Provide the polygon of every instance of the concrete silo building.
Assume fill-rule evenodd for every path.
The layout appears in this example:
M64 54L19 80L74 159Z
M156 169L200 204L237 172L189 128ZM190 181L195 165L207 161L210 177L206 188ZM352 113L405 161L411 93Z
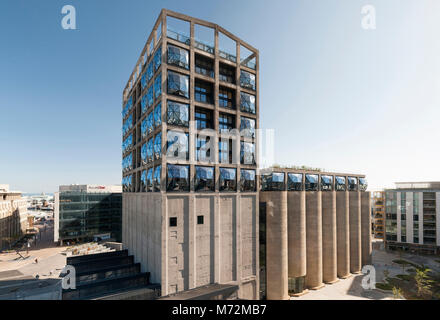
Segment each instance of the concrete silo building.
M307 289L319 289L326 283L331 284L354 273L359 273L363 265L369 264L371 260L371 214L370 193L366 191L367 185L364 175L358 175L274 168L267 173L261 173L260 209L260 296L270 299L288 299L290 295L302 294Z

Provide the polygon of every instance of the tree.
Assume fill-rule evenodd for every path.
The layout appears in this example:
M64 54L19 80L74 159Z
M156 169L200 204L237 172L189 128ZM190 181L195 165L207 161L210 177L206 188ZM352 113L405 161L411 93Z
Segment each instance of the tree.
M402 289L397 287L393 286L393 291L394 299L399 299L403 297L403 294Z
M432 269L427 268L424 266L421 267L416 269L416 274L414 278L418 291L417 295L420 297L424 294L431 295L432 297L432 294L431 290L432 286L431 283L433 282L430 278L428 274L431 270Z

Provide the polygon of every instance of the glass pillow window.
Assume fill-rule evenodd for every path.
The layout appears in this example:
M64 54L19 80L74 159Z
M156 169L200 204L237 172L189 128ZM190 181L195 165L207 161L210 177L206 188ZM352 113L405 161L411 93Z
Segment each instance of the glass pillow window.
M188 138L188 134L186 133L175 131L170 130L167 134L167 157L171 159L180 160L188 160L189 158Z
M331 176L321 176L321 190L324 191L332 191L333 189L333 177Z
M131 149L133 144L133 134L131 134L124 140L123 145L123 152L125 152Z
M336 176L335 179L335 185L336 191L345 191L346 189L346 178L344 177Z
M154 185L154 191L157 192L161 190L161 167L159 164L154 170L154 181L153 179Z
M255 91L256 89L256 77L254 74L241 70L240 77L240 83L241 87L253 90Z
M161 65L162 61L162 54L160 46L159 48L156 52L154 56L154 71L157 71Z
M176 73L172 71L168 71L168 75L167 82L168 93L171 94L187 98L189 98L189 76Z
M241 164L251 165L255 165L256 164L255 159L255 145L252 143L245 142L241 142L240 154L240 158Z
M167 164L167 191L174 191L189 192L190 187L189 182L189 166L175 165Z
M358 185L357 178L355 177L348 177L348 190L351 191L357 191L358 189Z
M154 126L154 124L153 113L149 113L151 114L148 114L147 119L147 130L149 134L153 132Z
M148 169L148 172L146 176L146 191L148 192L152 192L153 190L153 168L149 168L151 169Z
M214 168L210 167L206 167L196 166L195 169L196 169L195 186L195 191L215 191L214 169Z
M159 127L160 126L162 121L161 120L161 103L160 103L155 107L154 112L154 125L155 127Z
M142 88L143 89L146 87L147 83L147 75L148 74L144 73L141 78L141 82Z
M148 82L152 79L154 74L153 65L153 61L149 63L147 69L147 74Z
M219 190L222 191L231 191L235 192L237 189L236 169L234 168L220 168L220 177L219 181L220 183Z
M127 116L131 109L133 105L132 104L132 97L130 97L127 102L123 110L123 118L125 118Z
M189 52L186 50L172 45L168 45L168 64L174 65L182 68L189 69Z
M248 118L244 117L241 117L241 123L240 127L241 135L247 137L255 137L255 120L253 119Z
M123 135L125 135L133 126L133 118L131 113L130 116L124 121L123 126Z
M142 138L145 138L146 137L148 133L147 128L147 121L148 120L144 119L141 124L141 132Z
M162 151L162 134L160 133L156 135L154 142L154 155L155 159L159 159L161 157Z
M142 96L141 100L141 104L142 114L144 114L147 110L148 105L147 104L147 94L146 94Z
M284 178L285 174L283 173L273 173L269 174L266 174L261 176L261 185L262 191L283 191L284 189Z
M240 190L243 192L255 192L256 190L256 181L255 170L246 170L242 169L241 171L240 186Z
M147 143L146 154L147 152L147 161L149 162L153 161L154 153L154 140L152 137Z
M246 94L248 93L241 92L240 95L241 99L240 100L240 108L242 112L245 112L255 114L256 112L256 99L254 95Z
M287 182L287 190L290 191L302 191L303 189L303 183L302 185L303 179L303 175L301 174L288 173Z
M124 158L123 159L123 171L128 171L132 169L132 154L130 153L129 155Z
M188 127L189 123L189 105L185 104L183 104L171 101L167 101L167 123L172 125L183 126Z
M153 106L154 100L153 90L153 86L152 86L148 89L147 94L147 108L149 108Z
M159 98L161 96L162 90L162 77L160 73L155 79L154 83L154 87L155 99Z
M147 159L147 144L143 144L141 148L141 155L142 163L143 165L147 164L148 160Z
M367 180L364 178L359 178L359 190L362 191L366 191L368 186Z
M319 183L318 178L319 177L318 175L306 174L305 179L305 190L308 191L318 191L318 187Z
M146 190L147 180L146 175L147 177L147 174L145 170L143 170L141 174L141 187L140 185L141 189L141 192L145 192Z

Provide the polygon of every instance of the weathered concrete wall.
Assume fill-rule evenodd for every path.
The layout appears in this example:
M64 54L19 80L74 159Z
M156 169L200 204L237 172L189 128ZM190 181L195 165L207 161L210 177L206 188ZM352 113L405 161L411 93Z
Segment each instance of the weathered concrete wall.
M304 191L287 192L288 210L288 274L289 278L294 278L306 276L306 197Z
M372 254L371 231L371 203L370 199L371 195L370 192L361 192L361 242L362 266L371 264Z
M306 192L306 245L307 263L306 286L311 289L318 289L323 285L322 260L322 206L321 191L316 192Z
M361 203L360 192L354 191L349 191L349 215L350 237L350 273L359 273L361 270Z
M337 281L337 250L336 215L336 192L332 191L333 192L322 192L322 239L323 261L323 281L326 283L332 283Z
M266 203L266 287L268 300L285 300L289 299L288 290L288 252L287 219L287 191L282 192L260 192L260 201Z
M343 278L350 276L350 254L349 221L349 196L348 192L344 192L336 192L337 226L337 273L338 277Z

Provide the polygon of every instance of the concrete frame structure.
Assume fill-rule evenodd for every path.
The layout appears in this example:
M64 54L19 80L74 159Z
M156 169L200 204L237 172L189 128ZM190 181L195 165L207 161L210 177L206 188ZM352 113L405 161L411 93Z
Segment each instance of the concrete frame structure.
M351 273L359 273L363 265L370 264L372 251L371 242L371 210L370 193L359 187L359 179L365 179L365 175L332 173L311 171L273 168L273 174L284 173L283 186L260 192L260 214L265 215L260 217L260 221L266 221L265 226L259 226L266 229L265 243L259 246L265 246L265 252L260 253L260 261L266 261L265 266L261 265L265 277L266 298L270 300L288 299L289 295L303 294L305 287L314 290L321 288L326 283L331 284L342 278L349 277ZM301 190L289 191L288 181L290 173L302 175ZM318 189L311 191L306 191L305 184L306 175L318 175ZM325 190L320 183L323 176L333 176L331 190ZM345 191L336 191L335 177L345 177ZM357 179L357 191L348 191L348 177ZM264 275L259 275L263 282ZM262 179L261 184L263 189L264 183ZM265 288L262 282L261 288Z
M385 245L387 249L393 249L408 250L428 254L440 254L440 182L398 182L395 189L385 189Z
M256 170L258 164L246 165L241 163L219 164L218 137L214 137L214 161L207 163L196 162L195 136L198 132L194 127L196 107L211 113L213 130L219 132L219 114L226 114L234 117L234 128L240 128L242 116L255 120L255 128L259 128L259 66L259 51L216 24L163 9L159 16L123 93L123 111L131 100L132 105L123 117L126 121L132 116L131 128L123 136L124 141L132 133L134 143L122 153L124 158L131 154L132 162L122 175L133 182L125 186L123 196L123 244L142 266L142 271L151 272L151 281L161 284L162 296L168 295L210 284L235 284L239 286L238 297L245 299L258 299L259 288L258 273L258 181L255 174L255 190L251 192L240 192L239 188L242 169ZM189 159L174 161L178 165L189 166L189 192L167 192L167 165L171 162L167 158L167 131L177 129L189 134ZM167 100L189 105L189 127L178 127L167 123ZM196 192L195 187L195 168L199 165L214 168L215 192ZM189 98L175 96L167 91L167 74L168 70L189 77ZM142 162L142 147L146 141L161 134L161 155L152 161ZM189 68L185 69L168 63L167 52L168 44L189 52ZM237 192L220 192L220 168L236 169ZM142 113L142 98L153 85L153 78L157 79L162 76L161 94L146 111ZM203 81L213 87L213 104L197 101L194 90L196 81ZM161 124L146 136L142 136L142 122L161 104ZM142 182L143 172L160 167L160 185L155 183L156 192L145 192ZM196 40L195 30L198 25L212 30L215 39L211 48ZM176 33L170 34L167 25L169 18L178 19L189 24L189 36ZM197 56L209 59L213 65L213 77L197 73L195 68ZM240 107L241 92L255 96L255 114L243 112ZM226 88L234 94L234 109L220 107L219 95L220 88ZM162 63L143 89L142 77L158 52ZM235 42L235 55L222 52L219 46L220 33ZM240 81L241 70L255 76L255 91L242 87ZM232 84L219 79L221 64L234 70L235 76ZM241 60L241 47L251 51L252 55L245 60ZM235 143L234 151L240 155L240 143ZM255 159L258 159L258 145L255 137ZM250 141L244 137L235 137L235 141ZM249 60L256 60L253 68L249 66ZM202 215L203 225L197 222Z
M0 185L0 250L8 247L9 246L22 235L26 232L28 222L27 221L27 204L26 200L22 198L21 192L9 190L9 185Z

